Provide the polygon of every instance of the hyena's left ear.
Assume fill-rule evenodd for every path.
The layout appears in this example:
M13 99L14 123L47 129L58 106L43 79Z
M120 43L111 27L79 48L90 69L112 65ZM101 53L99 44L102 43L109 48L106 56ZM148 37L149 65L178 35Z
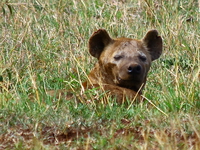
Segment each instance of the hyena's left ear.
M158 34L158 31L156 30L150 30L145 36L142 41L145 46L147 47L152 59L152 61L159 58L162 52L162 46L163 48L162 39Z
M91 55L99 59L100 56L105 47L109 45L113 40L109 35L105 29L99 29L98 31L94 32L92 36L90 37L89 42L89 51Z

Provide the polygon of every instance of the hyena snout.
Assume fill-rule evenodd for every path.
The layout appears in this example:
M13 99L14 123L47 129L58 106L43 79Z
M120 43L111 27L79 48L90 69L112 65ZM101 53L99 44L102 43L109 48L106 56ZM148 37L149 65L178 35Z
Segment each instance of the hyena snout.
M132 65L128 65L127 68L127 73L130 74L138 74L142 73L142 66L139 64L130 64Z
M127 64L124 65L120 68L118 74L119 72L118 76L120 79L125 80L136 80L140 81L142 79L144 72L144 68L142 67L143 66L137 63L135 63L129 64L131 63Z

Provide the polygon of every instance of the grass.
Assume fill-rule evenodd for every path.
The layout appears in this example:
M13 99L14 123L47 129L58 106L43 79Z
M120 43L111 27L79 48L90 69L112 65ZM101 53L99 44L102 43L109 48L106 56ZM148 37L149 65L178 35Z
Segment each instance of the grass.
M200 106L200 74L200 54L199 50L200 44L199 3L195 0L188 0L176 1L172 0L164 1L157 0L153 1L147 0L93 1L89 0L83 1L70 0L66 1L60 0L56 1L50 0L39 1L35 0L30 1L24 0L15 1L11 0L0 2L1 9L0 14L0 82L1 86L0 99L0 149L141 149L145 150L160 149L200 149L200 114L199 110ZM97 60L88 54L87 42L92 33L99 28L106 28L113 38L122 36L141 39L149 29L157 29L163 38L164 42L164 49L162 57L153 63L143 95L150 100L128 106L115 104L111 99L109 105L98 103L77 103L77 96L69 101L63 99L46 96L46 91L52 89L69 89L74 91L75 95L79 93L80 83L87 79L87 75ZM95 99L95 89L88 92L88 99ZM34 100L29 98L30 94L34 95Z

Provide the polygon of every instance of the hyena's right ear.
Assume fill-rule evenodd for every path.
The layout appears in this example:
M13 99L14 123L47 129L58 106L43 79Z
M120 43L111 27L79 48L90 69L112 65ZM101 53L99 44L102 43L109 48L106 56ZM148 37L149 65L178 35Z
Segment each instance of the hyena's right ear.
M113 41L112 37L111 39L110 37L106 30L104 29L99 29L98 31L94 32L92 36L90 37L89 42L89 50L90 54L98 59L99 59L100 56L105 47Z
M162 39L161 36L158 35L158 31L156 30L150 30L150 32L149 30L145 36L142 41L143 41L143 44L147 47L149 52L151 56L152 61L159 58L162 53L163 45Z

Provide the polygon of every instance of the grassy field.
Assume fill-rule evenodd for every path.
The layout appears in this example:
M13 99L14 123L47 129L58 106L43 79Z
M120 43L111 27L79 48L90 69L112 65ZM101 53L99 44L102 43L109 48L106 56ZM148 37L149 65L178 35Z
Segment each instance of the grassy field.
M56 0L2 0L0 4L0 127L0 149L33 149L37 150L56 149L82 149L86 150L97 149L170 150L200 150L200 145L200 31L200 5L197 0L170 0L166 1L158 0ZM127 37L141 39L149 29L157 29L163 38L164 48L161 58L154 62L148 76L147 84L143 95L149 99L139 104L125 105L119 105L110 99L110 103L106 105L92 100L97 99L101 102L101 93L96 97L95 90L87 91L88 99L93 103L77 103L77 96L70 100L48 97L46 90L69 89L76 95L80 94L80 83L87 79L87 75L97 60L89 55L88 48L88 40L92 33L100 28L104 28L114 37Z

